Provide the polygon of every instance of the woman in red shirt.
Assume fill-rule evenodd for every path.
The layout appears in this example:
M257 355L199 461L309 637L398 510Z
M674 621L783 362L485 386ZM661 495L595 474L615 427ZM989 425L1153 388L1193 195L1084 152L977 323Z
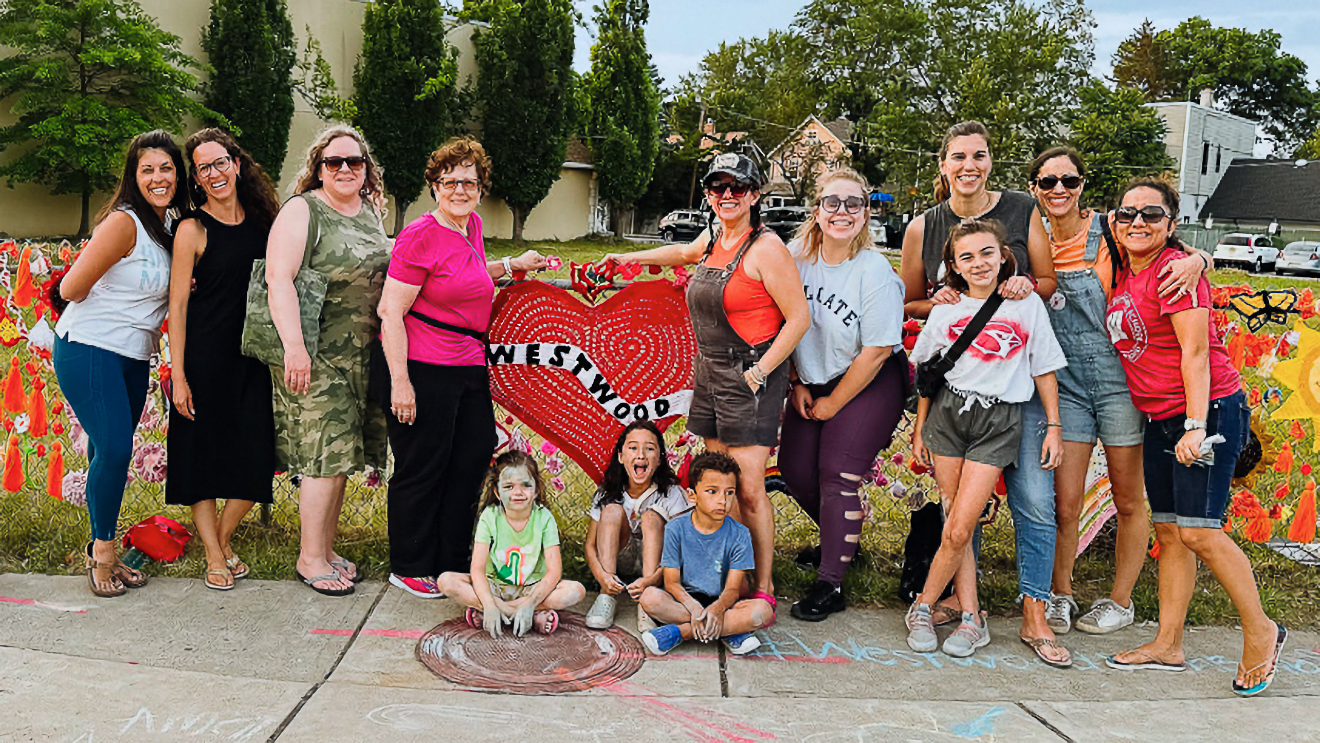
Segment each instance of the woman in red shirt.
M1143 455L1146 490L1159 545L1159 630L1154 641L1107 659L1108 666L1125 670L1152 669L1176 671L1184 670L1183 627L1195 584L1197 558L1208 564L1238 609L1244 634L1244 651L1232 689L1241 696L1262 693L1272 680L1288 631L1264 615L1249 559L1221 528L1236 460L1247 436L1249 417L1240 378L1210 320L1210 282L1202 276L1194 292L1178 291L1166 299L1159 295L1160 274L1170 262L1187 256L1173 233L1180 198L1175 190L1163 181L1145 178L1130 182L1120 194L1120 207L1110 215L1114 233L1130 257L1107 311L1106 328L1121 357L1135 407L1147 415Z

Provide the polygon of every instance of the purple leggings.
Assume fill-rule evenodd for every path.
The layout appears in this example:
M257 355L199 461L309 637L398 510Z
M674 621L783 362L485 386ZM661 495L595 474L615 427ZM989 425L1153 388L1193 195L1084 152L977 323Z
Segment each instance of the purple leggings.
M792 496L820 528L821 562L818 578L836 586L841 585L844 573L856 552L862 529L861 481L866 477L877 455L891 443L894 432L904 412L904 390L907 362L904 354L897 354L886 362L874 380L831 419L825 422L803 419L789 402L783 425L778 465ZM829 395L841 377L824 385L807 385L814 399Z

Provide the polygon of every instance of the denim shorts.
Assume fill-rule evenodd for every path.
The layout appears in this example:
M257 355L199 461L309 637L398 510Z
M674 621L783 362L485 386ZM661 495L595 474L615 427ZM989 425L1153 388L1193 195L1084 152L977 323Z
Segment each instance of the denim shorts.
M1183 528L1220 528L1229 498L1230 487L1238 455L1246 440L1250 416L1244 393L1239 391L1234 394L1210 401L1207 419L1207 437L1220 433L1226 440L1214 447L1214 464L1207 466L1196 464L1187 467L1177 461L1173 450L1184 434L1185 415L1177 415L1166 419L1149 421L1146 426L1143 458L1147 495L1154 523L1174 523Z
M781 364L768 374L766 384L754 394L742 375L756 363L756 357L741 357L734 353L714 358L699 352L694 360L694 393L687 421L687 430L700 437L718 439L722 444L733 447L755 446L776 447L779 442L779 433L788 387L788 364Z

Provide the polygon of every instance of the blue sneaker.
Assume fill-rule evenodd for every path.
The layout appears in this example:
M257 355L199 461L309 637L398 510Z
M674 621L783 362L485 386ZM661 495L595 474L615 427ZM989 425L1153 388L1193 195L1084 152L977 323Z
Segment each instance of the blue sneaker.
M642 640L647 649L654 655L661 656L665 655L682 641L681 629L676 625L663 625L642 634Z
M748 653L760 647L761 643L754 633L750 632L724 636L722 640L725 646L732 654L740 656Z

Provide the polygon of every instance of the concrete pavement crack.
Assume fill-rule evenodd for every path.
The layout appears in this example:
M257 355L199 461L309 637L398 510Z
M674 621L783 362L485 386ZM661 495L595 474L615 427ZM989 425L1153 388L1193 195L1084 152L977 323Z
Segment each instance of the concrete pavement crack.
M1033 711L1022 702L1014 703L1027 714L1033 718L1042 725L1068 743L1075 743L1074 739L1064 733L1054 725L1049 722L1042 716Z
M716 640L719 670L721 698L727 698L730 696L729 692L728 675L727 671L728 655L723 642Z
M351 648L356 642L366 624L383 598L389 587L389 583L385 582L378 594L338 656L326 673L322 680L313 685L284 719L268 739L267 743L275 743L307 703L324 684L328 681Z

